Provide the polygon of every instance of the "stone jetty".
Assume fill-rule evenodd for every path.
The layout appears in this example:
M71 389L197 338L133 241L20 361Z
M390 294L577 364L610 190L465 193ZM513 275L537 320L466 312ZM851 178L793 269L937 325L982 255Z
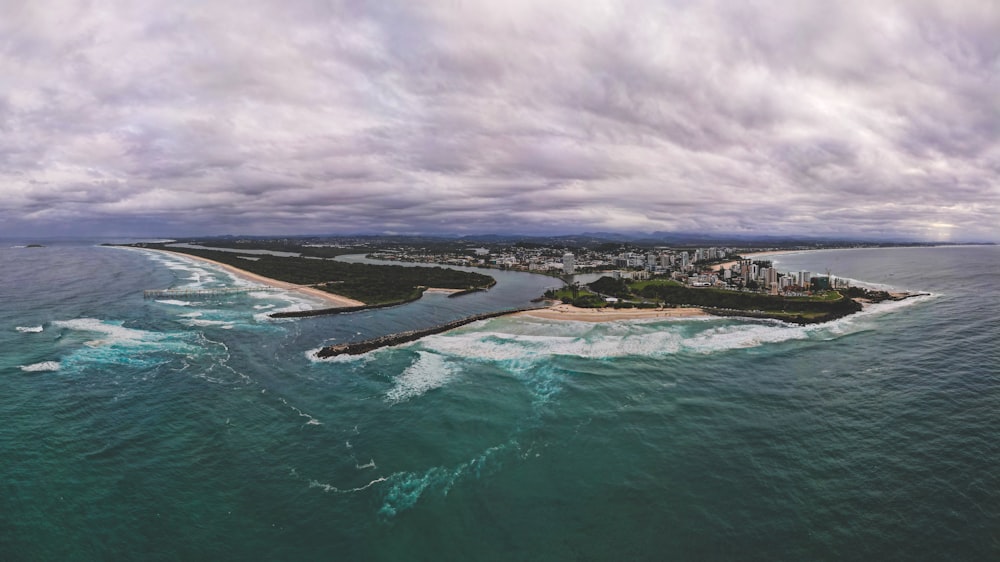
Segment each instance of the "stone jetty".
M316 356L320 358L327 358L342 355L358 355L384 347L392 346L417 340L426 336L445 332L473 322L535 309L537 307L528 307L481 314L471 316L431 328L401 332L362 341L339 344L324 347L317 352Z
M363 311L391 307L409 303L421 298L419 296L413 299L377 304L315 309L295 311L278 312L268 315L272 318L302 318L320 316Z

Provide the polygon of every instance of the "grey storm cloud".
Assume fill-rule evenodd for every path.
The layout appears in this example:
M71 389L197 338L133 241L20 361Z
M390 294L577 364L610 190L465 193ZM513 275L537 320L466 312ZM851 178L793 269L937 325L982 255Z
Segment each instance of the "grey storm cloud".
M1000 4L991 0L792 2L779 1L489 2L300 1L296 2L106 1L0 2L0 235L23 233L169 235L221 233L484 232L566 233L590 230L832 235L947 240L997 240L1000 186Z

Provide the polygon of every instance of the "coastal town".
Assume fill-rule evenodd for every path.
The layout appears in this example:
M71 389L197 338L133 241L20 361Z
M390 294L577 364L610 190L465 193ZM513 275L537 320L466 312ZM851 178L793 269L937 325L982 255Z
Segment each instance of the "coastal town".
M781 272L766 257L790 249L715 247L674 248L664 247L645 249L624 246L595 249L557 247L522 244L492 248L478 246L446 252L428 252L412 247L385 248L369 253L368 257L385 260L522 271L557 276L571 283L577 275L595 274L607 276L615 280L642 281L653 279L668 279L687 286L701 288L707 287L768 293L773 295L804 296L813 291L846 288L848 283L831 275L807 271Z

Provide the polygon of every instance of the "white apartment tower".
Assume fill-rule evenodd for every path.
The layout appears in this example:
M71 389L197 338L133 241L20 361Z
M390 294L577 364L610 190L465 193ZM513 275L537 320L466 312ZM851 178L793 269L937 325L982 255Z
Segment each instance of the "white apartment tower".
M562 256L563 270L564 274L569 275L575 274L575 255L571 253L567 253Z

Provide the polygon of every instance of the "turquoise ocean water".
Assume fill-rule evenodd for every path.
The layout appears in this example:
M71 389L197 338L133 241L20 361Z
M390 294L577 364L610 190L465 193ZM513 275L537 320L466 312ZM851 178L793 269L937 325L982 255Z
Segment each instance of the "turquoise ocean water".
M266 313L321 305L288 293L258 293L199 300L142 300L143 288L236 286L243 283L210 266L147 252L71 243L31 250L10 242L0 254L0 560L985 560L1000 556L1000 247L966 247L836 250L777 256L781 270L826 272L890 288L930 292L931 296L878 306L837 322L811 327L717 318L591 325L506 316L355 358L314 361L310 353L325 344L436 324L478 312L523 305L553 283L552 278L500 272L495 290L455 299L433 294L407 306L335 317L274 321Z

